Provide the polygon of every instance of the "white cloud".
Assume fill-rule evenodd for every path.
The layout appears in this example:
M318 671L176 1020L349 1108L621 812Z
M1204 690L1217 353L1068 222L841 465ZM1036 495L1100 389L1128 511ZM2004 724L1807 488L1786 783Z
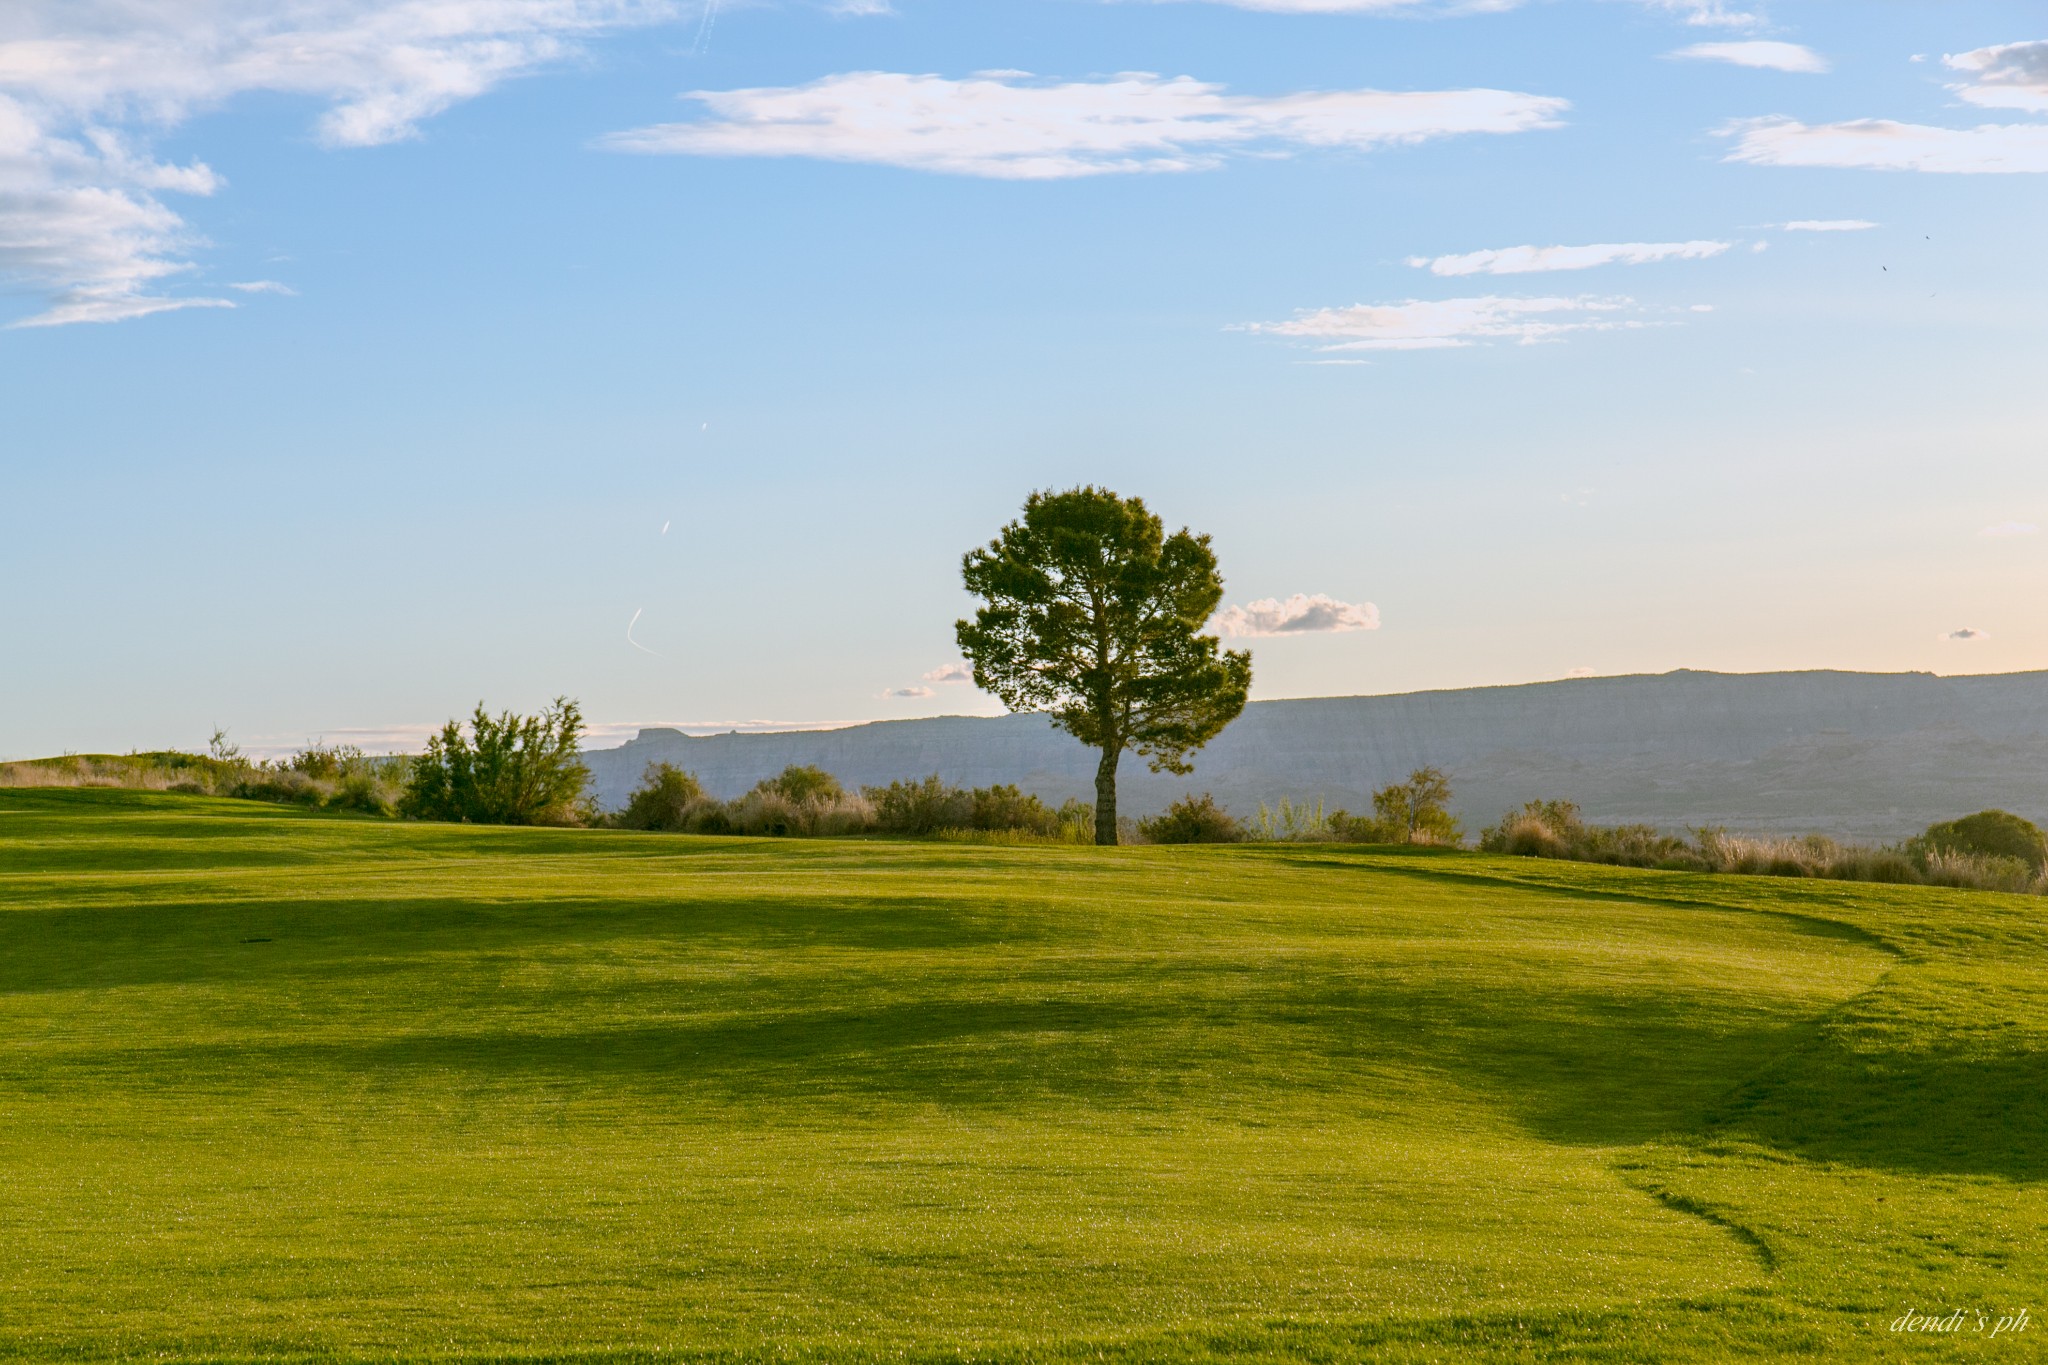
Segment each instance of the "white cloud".
M932 697L936 695L935 690L929 687L919 686L913 686L885 691L880 695L885 699L923 699Z
M1726 160L1760 165L1917 171L1939 173L2048 173L2048 125L1984 125L1968 129L1955 129L1868 119L1810 126L1788 118L1772 117L1739 121L1723 130L1738 140Z
M1953 631L1944 633L1936 638L1945 641L1972 642L1985 640L1990 638L1989 633L1980 629L1964 627Z
M577 39L623 25L656 21L678 12L669 0L158 0L7 0L0 4L0 282L45 299L45 311L14 326L114 320L182 308L232 306L219 298L173 296L163 291L202 243L160 195L210 195L221 182L204 164L161 165L134 148L195 114L256 91L304 97L326 105L314 122L319 140L332 146L368 146L414 135L419 121L508 78L575 55Z
M1342 632L1379 629L1379 611L1373 603L1346 603L1322 594L1308 595L1297 593L1284 600L1268 598L1220 610L1210 623L1212 629L1230 637L1264 637L1288 634Z
M1729 251L1732 243L1702 240L1679 243L1637 243L1539 247L1532 245L1479 251L1466 254L1408 258L1407 265L1426 268L1438 276L1501 275L1581 269L1610 264L1636 264L1675 259L1702 259Z
M1648 7L1676 15L1687 24L1700 27L1755 28L1765 22L1760 14L1730 8L1724 0L1642 0Z
M1879 224L1868 220L1852 219L1837 220L1793 220L1780 225L1783 230L1813 232L1843 232L1862 231L1877 228Z
M1953 70L1967 73L1974 79L1953 88L1966 101L1984 107L2017 109L2048 114L2048 40L2036 40L1982 48L1943 58L1945 64Z
M1530 345L1576 331L1607 330L1643 325L1621 316L1635 310L1634 301L1625 297L1521 298L1488 296L1434 301L1411 300L1399 303L1305 310L1286 322L1250 324L1246 331L1320 342L1326 351L1413 350L1464 347L1482 342L1507 341Z
M945 684L971 683L973 679L972 668L962 661L943 665L922 675L924 681Z
M258 280L257 281L235 282L226 285L229 289L252 294L274 294L288 296L297 296L298 291L280 282L272 280Z
M691 92L708 117L614 133L603 144L622 151L710 156L801 157L885 164L936 172L1020 180L1135 172L1169 172L1213 168L1228 153L1282 154L1317 147L1359 149L1414 143L1459 133L1511 133L1556 126L1566 100L1487 89L1413 92L1362 90L1301 93L1271 97L1237 96L1194 78L1132 73L1093 82L1031 83L1020 73L984 73L958 81L934 75L859 72L830 76L804 86Z
M1826 73L1831 67L1825 58L1800 44L1778 41L1749 40L1745 41L1697 43L1670 53L1673 58L1723 62L1745 67L1796 73Z
M1978 534L1983 538L2005 538L2027 536L2038 534L2040 528L2037 524L2017 521L2008 521L1984 527Z

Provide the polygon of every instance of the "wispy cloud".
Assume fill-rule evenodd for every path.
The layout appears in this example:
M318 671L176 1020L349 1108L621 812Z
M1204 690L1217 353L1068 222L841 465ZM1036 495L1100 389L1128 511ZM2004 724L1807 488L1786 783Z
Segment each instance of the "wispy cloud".
M1751 68L1796 73L1825 73L1831 69L1826 58L1802 45L1783 41L1745 40L1739 41L1697 43L1670 53L1672 58L1721 62Z
M973 679L972 668L964 662L947 663L922 675L925 681L943 684L971 683Z
M988 72L957 80L934 75L860 72L830 76L804 86L691 92L708 117L614 133L602 145L628 152L733 157L800 157L882 164L936 172L1015 180L1051 179L1131 172L1175 172L1212 168L1231 153L1281 155L1314 148L1370 149L1469 133L1513 133L1556 126L1566 100L1488 89L1411 92L1364 90L1301 93L1271 97L1229 95L1215 83L1136 72L1092 82L1039 83L1019 72Z
M1781 116L1739 121L1722 130L1737 140L1727 159L1764 165L1892 170L1958 174L2048 173L2048 124L1983 124L1967 128L1940 127L1873 118L1814 125ZM1944 57L1944 64L1967 79L1950 87L1962 100L1980 107L2048 113L2048 39L1981 48Z
M2036 40L1981 48L1943 58L1948 68L1968 74L1970 80L1953 88L1966 101L1984 107L2017 109L2048 114L2048 40Z
M270 92L321 101L316 136L330 146L368 146L412 136L421 121L506 79L573 56L579 38L617 27L672 17L678 8L667 0L169 0L9 0L0 6L0 282L44 301L43 310L15 326L114 321L184 308L232 306L225 299L176 295L169 287L203 243L163 196L212 194L223 184L204 164L165 165L147 155L147 140L243 93Z
M1263 599L1240 606L1231 606L1217 613L1209 625L1220 633L1232 637L1265 637L1293 634L1342 632L1379 629L1380 615L1374 603L1347 603L1322 594L1307 595L1296 593L1285 599Z
M1764 23L1762 14L1733 8L1723 0L1642 0L1649 8L1673 14L1686 23L1693 26L1753 29Z
M923 699L932 697L936 695L935 690L929 687L921 686L911 686L902 688L887 690L880 695L885 699Z
M1739 121L1722 130L1737 141L1726 160L1759 165L1794 167L1822 167L1964 174L2048 172L2048 125L1984 125L1964 130L1869 119L1810 126L1790 118L1774 117Z
M1700 259L1722 254L1734 244L1726 242L1700 240L1677 243L1633 243L1543 247L1528 245L1433 257L1410 257L1406 263L1440 276L1499 275L1576 270L1611 264L1636 264L1677 259Z
M1875 222L1857 219L1835 220L1795 220L1779 225L1783 230L1810 232L1848 232L1869 230L1881 226Z
M1323 343L1321 350L1336 351L1445 349L1502 341L1530 344L1556 339L1571 332L1643 326L1626 315L1637 311L1633 300L1625 297L1569 297L1521 298L1485 296L1473 298L1376 304L1305 310L1288 321L1250 324L1245 331Z
M1990 639L1989 632L1979 629L1968 627L1964 627L1944 634L1936 638L1944 641L1973 642Z
M285 296L297 296L298 291L280 282L272 280L259 280L253 281L228 283L227 288L249 294L273 294Z
M2018 521L2007 521L1984 527L1978 534L1986 538L2005 538L2029 536L2038 534L2040 529L2037 524Z

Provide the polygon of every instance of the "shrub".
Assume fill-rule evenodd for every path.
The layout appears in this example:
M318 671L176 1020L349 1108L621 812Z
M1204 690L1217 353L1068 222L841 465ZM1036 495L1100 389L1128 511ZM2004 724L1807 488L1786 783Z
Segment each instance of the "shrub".
M508 711L493 719L479 702L472 716L470 737L454 719L428 741L426 752L412 763L399 806L401 813L419 819L507 825L572 824L584 821L582 798L590 774L578 759L577 748L583 724L578 705L559 697L545 712L526 718Z
M626 806L609 819L609 823L622 829L681 833L693 828L697 814L710 802L694 775L665 762L651 764L645 769L641 785L629 796Z
M815 766L791 765L776 777L764 780L756 786L755 791L777 795L790 802L799 804L816 800L835 800L845 795L843 788L835 776Z
M1345 842L1368 844L1402 843L1400 834L1374 816L1354 816L1342 808L1329 813L1327 820L1333 839Z
M325 804L328 809L387 817L395 813L393 802L373 772L366 770L347 772L340 779Z
M317 781L337 781L349 774L367 770L371 764L359 747L348 745L323 746L314 744L288 759L282 766Z
M1413 771L1405 781L1381 789L1372 797L1377 825L1381 831L1395 835L1394 842L1457 845L1463 836L1460 824L1447 808L1452 792L1447 776L1437 768L1425 767Z
M865 798L838 791L832 795L817 794L794 801L771 779L722 809L723 828L737 834L773 837L834 837L866 832L876 825L875 810Z
M885 787L866 787L862 792L875 811L878 827L888 833L920 836L933 834L943 830L968 828L974 817L974 801L970 793L944 783L936 773L918 782L896 781Z
M1172 803L1160 815L1138 822L1138 832L1146 841L1157 844L1235 843L1244 840L1245 832L1239 821L1215 802L1212 795L1205 793L1199 797L1188 795Z
M301 804L316 807L326 803L329 789L305 774L289 768L252 767L226 785L220 793L235 798L290 804Z
M1058 813L1044 804L1037 796L1024 794L1014 785L998 785L974 789L969 795L969 822L972 829L986 832L1011 831L1048 837L1057 832L1061 821Z
M2019 816L1993 809L1932 826L1912 844L1924 857L1935 852L2013 859L2026 864L2031 871L2039 873L2048 862L2048 838L2039 827Z

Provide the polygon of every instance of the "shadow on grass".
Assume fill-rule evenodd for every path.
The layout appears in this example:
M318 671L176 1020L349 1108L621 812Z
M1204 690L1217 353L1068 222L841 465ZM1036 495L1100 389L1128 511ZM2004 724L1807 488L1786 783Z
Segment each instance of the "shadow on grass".
M1734 1092L1709 1115L1709 1131L1773 1147L1808 1159L1912 1174L1987 1175L2023 1181L2048 1180L2048 1055L2034 1050L1997 1053L1940 1050L1876 1054L1852 1049L1831 1028L1808 1027L1804 1046Z
M1120 976L1105 968L1085 986L1059 982L1040 1000L1005 979L953 978L950 997L866 998L851 990L801 1006L787 988L759 982L630 993L644 1017L579 1028L536 1029L535 1019L575 1020L589 1007L617 1007L619 993L483 1004L475 1027L451 1031L444 1012L409 1032L387 1006L364 1013L381 1036L280 1040L268 1035L208 1045L103 1046L70 1062L51 1057L37 1086L63 1086L70 1065L149 1090L385 1084L403 1088L433 1076L488 1090L657 1094L664 1102L841 1110L891 1103L998 1112L1022 1103L1065 1103L1080 1109L1179 1110L1271 1120L1276 1109L1395 1113L1428 1103L1446 1126L1512 1120L1554 1143L1619 1147L1698 1128L1716 1099L1794 1044L1795 1024L1690 996L1612 996L1555 989L1469 991L1388 981L1365 987L1299 974L1289 982L1246 971L1129 964ZM683 1017L646 1018L660 1004Z

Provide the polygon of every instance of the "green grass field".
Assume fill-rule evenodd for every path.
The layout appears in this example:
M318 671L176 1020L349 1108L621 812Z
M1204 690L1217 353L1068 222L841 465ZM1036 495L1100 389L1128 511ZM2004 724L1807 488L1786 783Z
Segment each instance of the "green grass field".
M0 1357L752 1358L834 1361L2040 1359L2048 1339L2048 935L2039 899L1909 888L1630 871L1432 852L1301 845L1114 849L740 840L360 822L202 798L108 791L0 790ZM1906 1310L1967 1314L1948 1336L1890 1332ZM2030 1326L1991 1337L1997 1316L2025 1309Z

